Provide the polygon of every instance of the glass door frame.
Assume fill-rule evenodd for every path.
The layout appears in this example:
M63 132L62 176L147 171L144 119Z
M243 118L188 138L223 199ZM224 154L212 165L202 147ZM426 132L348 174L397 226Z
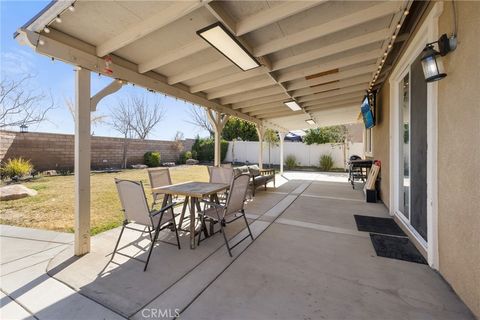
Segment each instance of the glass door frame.
M428 83L427 88L427 142L428 146L427 153L427 242L422 238L400 212L398 204L399 190L399 162L398 158L399 138L399 94L399 85L406 73L410 71L410 66L420 54L427 43L435 41L439 38L438 25L438 20L443 10L443 2L436 2L416 31L408 46L396 64L389 78L389 89L390 145L389 192L389 207L390 215L397 217L399 222L404 225L408 232L427 253L427 261L432 268L438 269L439 264L438 251L438 196L437 155L438 150L437 143L437 112L438 82Z
M411 187L409 187L408 192L408 217L402 211L399 202L401 198L400 195L402 190L400 190L400 186L404 186L404 180L405 175L402 174L403 179L400 179L401 170L405 170L404 164L401 166L401 160L404 163L404 144L401 143L404 132L403 121L403 98L401 94L402 92L400 88L403 83L404 78L408 75L408 98L409 142L409 150L408 154L409 172L409 178L411 182L411 147L410 143L411 133L411 123L410 119L411 111L411 69L410 64L399 76L401 80L397 83L398 87L398 108L399 108L397 116L398 122L398 130L397 134L398 138L398 145L396 154L399 159L397 159L398 163L398 168L396 172L398 178L397 189L398 196L396 205L398 217L405 221L409 225L411 225L411 210L410 206L412 197L411 196ZM400 159L400 150L403 150L402 155L402 159Z

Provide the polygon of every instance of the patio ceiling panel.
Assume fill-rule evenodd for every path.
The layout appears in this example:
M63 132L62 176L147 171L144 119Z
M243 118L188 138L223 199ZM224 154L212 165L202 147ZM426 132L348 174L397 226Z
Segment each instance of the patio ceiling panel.
M178 83L183 82L200 77L207 74L213 73L219 70L230 69L237 66L232 66L232 63L226 59L218 59L218 60L206 64L200 65L198 67L191 69L187 69L178 73L179 74L173 75L168 77L168 84L173 85Z
M340 101L333 103L318 104L310 106L306 106L306 109L310 112L318 112L322 110L327 110L333 108L348 106L353 106L357 105L358 107L358 103L359 99L355 98L356 99L349 99Z
M375 64L370 64L352 68L332 69L334 73L328 73L324 75L301 79L290 82L285 85L289 91L294 90L325 84L331 82L349 78L360 75L371 74L378 69Z
M262 69L265 67L260 67L243 72L239 72L237 67L234 73L233 71L230 75L221 78L217 78L213 80L200 82L199 84L190 86L190 91L193 93L203 91L220 87L240 81L251 78L256 77L259 75L264 75L266 71Z
M327 62L315 61L312 63L306 64L299 66L285 69L278 72L278 78L277 78L279 82L285 82L293 80L305 78L309 76L348 66L364 62L371 62L375 60L378 56L382 55L382 51L379 49L375 49L369 51L351 55L341 58L337 58L331 61Z
M298 45L311 40L352 27L359 25L378 18L392 14L400 10L401 3L392 1L373 5L363 9L356 8L352 12L344 11L350 9L341 2L333 2L339 7L338 14L333 14L332 10L322 10L322 12L310 12L310 14L316 15L316 18L324 23L306 28L297 32L287 34L283 37L277 38L260 44L254 48L254 53L257 57L285 49L292 46ZM328 13L322 17L317 16L323 12ZM288 32L289 28L282 28Z
M229 96L220 99L221 104L230 104L238 102L246 101L250 100L280 93L284 92L283 91L281 87L279 85L264 89L259 89L247 91L240 94L236 94Z
M261 97L262 98L253 99L241 102L231 104L232 108L235 109L239 109L252 106L256 106L268 103L281 101L285 101L289 98L286 94L282 93L278 94L277 94Z
M325 84L317 85L311 87L299 89L294 91L292 95L296 98L299 97L308 96L312 94L330 91L334 89L338 89L349 86L363 83L366 84L371 80L371 74L366 74L368 75L363 75L337 81Z
M341 95L342 96L336 96L319 100L315 100L304 103L304 107L307 108L319 106L325 106L346 102L355 101L358 103L364 96L365 92L363 91L359 91L353 93Z
M266 109L276 108L280 107L284 107L286 105L282 102L280 102L276 101L278 102L273 102L259 105L243 108L241 108L241 112L247 113L259 110Z
M79 50L85 49L90 61L97 57L97 68L82 64L64 52L56 53L52 46L40 49L38 43L33 43L38 51L86 68L99 69L102 64L102 57L110 53L115 63L122 64L157 83L155 89L191 102L257 122L273 119L267 125L289 123L289 130L306 128L304 121L314 115L306 113L313 107L358 97L358 104L383 56L384 51L404 9L411 5L406 1L265 1L185 1L179 2L123 1L99 2L76 0L74 12L63 11L68 6L58 4L47 9L25 28L39 34L47 43L52 38L58 47L71 46ZM244 73L220 53L196 35L196 31L217 21L221 22L237 36L239 41L256 56L262 66ZM283 103L295 97L300 105L308 108L296 113L287 109ZM52 33L46 34L41 29L62 11L62 23L51 22ZM132 79L123 79L131 82L140 78L145 85L144 78L128 73ZM115 69L112 77L118 77ZM352 122L350 118L342 121ZM285 115L292 118L287 121ZM58 31L65 35L60 37Z
M271 87L276 85L276 82L271 78L264 74L253 78L233 83L235 85L226 85L221 87L217 90L211 91L207 91L207 99L214 99L231 95L247 91L265 87Z

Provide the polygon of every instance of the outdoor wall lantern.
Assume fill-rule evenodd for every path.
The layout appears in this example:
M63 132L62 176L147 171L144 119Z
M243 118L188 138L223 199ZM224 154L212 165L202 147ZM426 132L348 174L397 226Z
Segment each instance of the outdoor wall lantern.
M23 133L27 133L28 131L28 126L24 124L20 125L20 132Z
M447 34L443 34L438 41L433 42L427 44L423 51L421 61L424 74L426 82L432 82L437 81L443 79L446 75L443 64L442 57L450 52L455 50L457 45L457 40L455 36L448 38ZM434 44L438 44L439 51L434 50Z
M232 62L244 71L246 71L261 66L253 56L225 26L219 22L218 22L197 31L197 35L201 37L222 54Z

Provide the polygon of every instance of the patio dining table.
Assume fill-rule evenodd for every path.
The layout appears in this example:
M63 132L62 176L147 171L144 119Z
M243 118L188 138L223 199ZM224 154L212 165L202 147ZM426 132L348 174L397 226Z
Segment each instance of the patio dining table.
M182 211L181 218L179 224L179 230L188 231L190 235L190 248L195 249L195 216L196 210L200 210L200 200L209 197L218 202L217 192L218 193L228 189L229 185L221 183L197 182L186 182L184 183L176 184L155 188L152 190L157 193L161 193L165 195L163 201L162 207L164 207L171 202L174 195L185 196L185 202ZM190 210L189 209L190 224L188 230L182 229L183 219L188 203Z

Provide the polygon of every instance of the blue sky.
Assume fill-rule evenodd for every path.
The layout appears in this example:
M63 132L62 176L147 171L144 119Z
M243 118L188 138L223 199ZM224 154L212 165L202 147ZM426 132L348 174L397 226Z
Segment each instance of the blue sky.
M0 0L0 42L0 73L2 78L14 78L26 73L34 74L35 78L30 83L31 89L40 92L51 93L55 101L57 107L49 113L47 121L37 126L30 127L29 131L36 131L62 133L73 133L74 127L72 118L64 103L65 98L74 99L74 75L73 66L58 61L52 62L49 58L35 53L31 48L19 45L12 36L16 29L26 22L50 2L41 0L33 1L8 1ZM146 95L151 99L159 99L166 109L166 115L160 124L155 129L148 138L171 140L177 131L182 131L187 138L192 138L199 134L205 137L208 133L199 129L186 121L189 117L188 111L192 105L158 94L150 93L143 89L129 85L123 87L120 91L102 100L97 107L97 113L108 116L111 109L119 99L126 98L129 94ZM109 83L112 79L92 74L92 94L96 92ZM93 128L94 134L100 136L118 136L118 134L106 124L100 124Z

